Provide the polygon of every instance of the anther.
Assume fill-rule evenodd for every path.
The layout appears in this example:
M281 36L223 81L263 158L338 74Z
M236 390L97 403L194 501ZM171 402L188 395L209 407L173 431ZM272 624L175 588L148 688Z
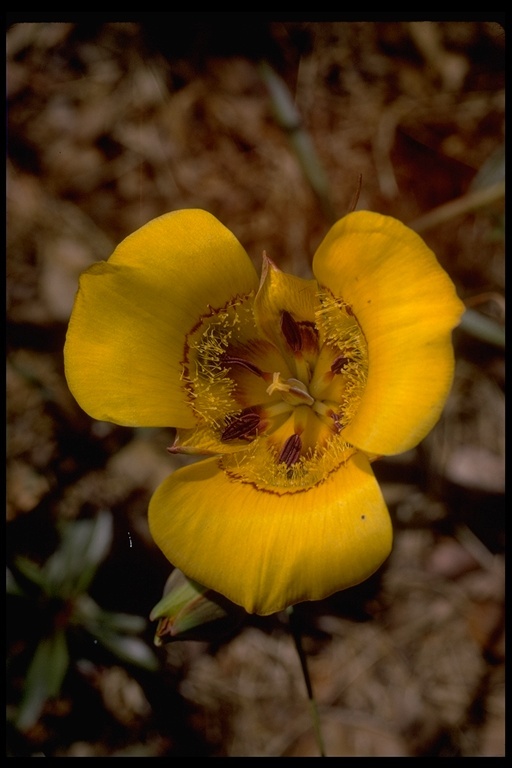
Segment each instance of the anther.
M222 432L221 439L227 441L237 439L252 439L257 436L261 421L260 416L256 413L252 411L243 412L237 416L231 417L228 424Z
M288 468L290 467L298 461L300 457L302 446L302 440L298 434L294 433L286 441L280 453L278 460L279 463L285 463Z

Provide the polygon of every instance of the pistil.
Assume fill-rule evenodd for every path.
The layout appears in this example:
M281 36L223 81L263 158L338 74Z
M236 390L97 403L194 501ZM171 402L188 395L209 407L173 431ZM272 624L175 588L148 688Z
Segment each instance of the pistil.
M297 379L291 378L284 380L279 372L273 372L273 380L265 392L270 396L277 391L285 401L292 405L301 405L305 404L311 406L314 404L315 400L308 392L305 384Z

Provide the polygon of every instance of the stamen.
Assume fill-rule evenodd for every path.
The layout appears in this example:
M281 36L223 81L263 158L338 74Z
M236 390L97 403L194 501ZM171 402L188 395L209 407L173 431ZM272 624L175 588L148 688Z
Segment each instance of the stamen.
M259 429L261 420L259 415L251 410L247 412L243 412L237 416L231 417L229 422L221 434L221 439L227 441L237 439L253 439L257 436Z
M284 310L281 314L281 330L288 345L289 345L293 352L299 352L302 348L302 337L299 325L288 311Z
M298 461L300 457L302 446L302 441L299 435L295 433L286 440L278 459L278 463L285 463L288 468L290 467Z

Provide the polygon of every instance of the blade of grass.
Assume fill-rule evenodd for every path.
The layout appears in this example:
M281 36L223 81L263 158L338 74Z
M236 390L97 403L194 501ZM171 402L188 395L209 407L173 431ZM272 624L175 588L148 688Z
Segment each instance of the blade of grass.
M496 202L503 198L505 193L505 181L500 181L490 186L482 189L476 189L460 197L450 201L430 211L426 214L409 223L407 225L419 233L424 232L448 221L456 217L473 211L479 208Z
M260 62L260 72L263 80L268 90L276 120L279 126L286 132L303 171L304 175L318 199L324 213L329 221L334 222L338 218L333 206L329 189L328 179L314 146L309 133L305 128L300 114L285 83L266 62Z

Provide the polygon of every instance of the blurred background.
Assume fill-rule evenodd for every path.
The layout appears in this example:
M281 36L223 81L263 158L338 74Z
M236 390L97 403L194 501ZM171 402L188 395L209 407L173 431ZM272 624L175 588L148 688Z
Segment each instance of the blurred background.
M147 526L147 502L159 482L181 462L164 450L173 440L172 430L132 430L90 420L69 395L63 373L62 348L79 274L93 262L108 258L119 241L153 217L175 208L206 208L236 234L259 270L263 250L282 268L309 277L312 255L332 222L354 206L394 216L419 231L454 281L469 310L454 337L457 358L455 382L442 419L418 450L373 464L395 524L395 545L390 559L369 582L319 603L305 604L298 610L328 756L497 756L504 755L504 120L505 32L496 21L444 22L277 21L262 14L154 14L130 21L16 22L7 25L7 756L313 756L318 754L302 674L285 615L249 619L216 642L180 641L157 649L149 613L160 597L171 567L152 543Z

